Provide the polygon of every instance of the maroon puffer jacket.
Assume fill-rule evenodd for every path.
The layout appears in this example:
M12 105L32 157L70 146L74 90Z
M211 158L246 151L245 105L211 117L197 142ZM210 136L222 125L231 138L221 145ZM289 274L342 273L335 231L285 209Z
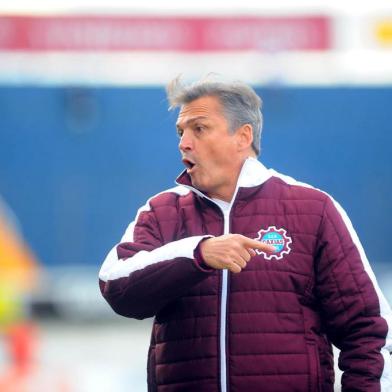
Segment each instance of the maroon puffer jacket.
M129 227L122 240L108 255L100 271L100 286L104 297L119 315L140 319L155 316L148 358L148 391L171 392L175 391L222 392L249 391L278 392L333 391L334 375L331 342L341 350L339 365L344 372L342 379L343 391L374 391L387 390L389 363L383 360L382 351L388 359L386 340L391 310L379 290L363 251L347 217L338 205L326 194L267 169L255 159L249 158L244 164L233 201L225 212L215 203L190 185L190 180L185 172L178 179L179 186L153 197L138 213L136 220ZM240 274L209 270L200 259L197 246L205 235L219 236L230 231L273 244L277 251L272 255L259 254L252 259Z

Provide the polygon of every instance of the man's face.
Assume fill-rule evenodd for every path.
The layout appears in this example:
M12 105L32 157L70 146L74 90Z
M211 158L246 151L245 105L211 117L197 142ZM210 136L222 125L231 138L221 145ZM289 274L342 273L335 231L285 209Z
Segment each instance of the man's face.
M238 176L243 160L237 148L236 133L230 134L227 120L224 116L220 102L216 97L204 96L182 106L177 121L177 129L180 139L179 148L182 155L182 160L187 168L187 172L191 178L194 187L213 197L230 200L235 187Z

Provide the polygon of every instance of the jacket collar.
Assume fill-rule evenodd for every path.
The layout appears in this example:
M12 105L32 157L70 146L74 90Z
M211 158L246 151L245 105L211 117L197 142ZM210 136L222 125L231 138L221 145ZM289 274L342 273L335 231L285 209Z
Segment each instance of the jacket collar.
M266 168L263 164L256 159L252 157L248 157L245 161L242 167L237 183L236 190L234 194L232 202L234 201L238 192L239 188L248 188L258 186L262 184L268 180L272 175L271 171ZM196 188L192 186L191 177L187 174L186 169L177 177L176 184L184 186L200 196L205 198L210 199L208 196Z

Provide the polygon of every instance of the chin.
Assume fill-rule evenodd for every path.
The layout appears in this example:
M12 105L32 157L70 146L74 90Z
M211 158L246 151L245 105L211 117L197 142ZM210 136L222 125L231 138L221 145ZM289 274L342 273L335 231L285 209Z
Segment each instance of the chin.
M202 185L203 184L201 184L197 181L193 179L192 180L192 186L197 189L201 191L204 191Z
M204 185L203 187L203 183L193 178L191 178L191 180L193 187L205 193L208 191Z

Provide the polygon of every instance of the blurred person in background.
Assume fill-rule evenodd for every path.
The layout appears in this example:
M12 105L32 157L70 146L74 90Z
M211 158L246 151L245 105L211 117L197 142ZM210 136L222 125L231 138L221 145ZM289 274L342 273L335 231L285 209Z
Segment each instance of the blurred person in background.
M285 391L333 391L334 382L332 343L340 349L339 366L343 372L342 391L391 391L392 387L390 352L392 348L391 310L379 288L363 249L348 217L340 205L326 193L267 168L258 161L262 123L261 100L251 88L245 84L204 80L185 86L177 77L167 88L171 108L180 107L177 129L182 160L186 168L177 179L177 186L152 197L140 209L119 243L108 254L99 273L101 292L115 312L126 317L141 319L155 316L148 357L148 391Z
M7 360L7 366L0 374L0 390L4 391L13 390L25 390L22 386L30 375L33 368L36 350L36 326L30 318L29 311L29 298L36 287L39 276L39 269L38 264L34 256L19 233L16 222L12 212L4 201L0 199L0 329L5 343L3 347Z
M67 384L62 375L47 372L47 368L43 370L38 362L39 340L39 328L36 322L31 318L31 298L38 286L42 271L39 263L20 233L16 218L11 210L0 197L0 336L3 342L0 346L0 350L4 352L5 363L3 369L0 365L0 391L7 392L54 391L64 392L69 391Z

